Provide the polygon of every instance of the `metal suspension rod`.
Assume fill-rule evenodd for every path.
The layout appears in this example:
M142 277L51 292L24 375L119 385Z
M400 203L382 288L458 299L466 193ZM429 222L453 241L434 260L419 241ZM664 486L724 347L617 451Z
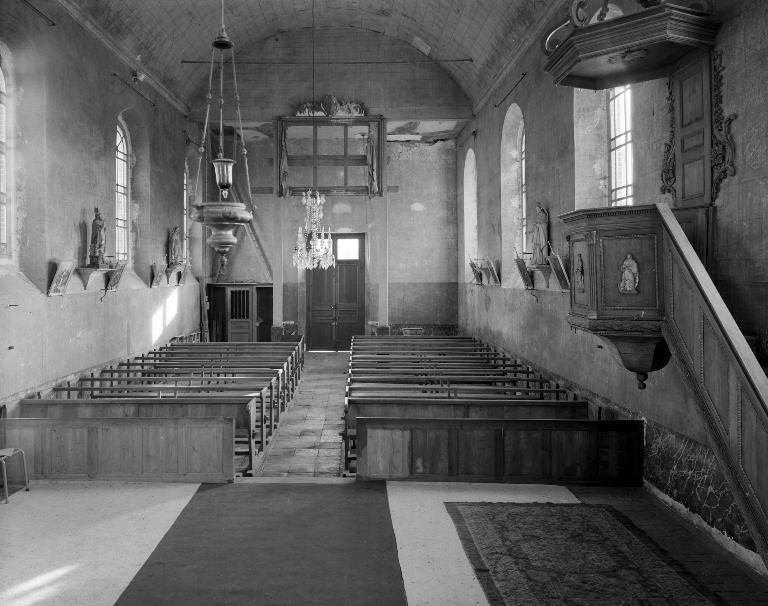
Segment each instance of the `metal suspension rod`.
M247 194L251 208L251 210L255 210L251 189L249 170L247 159L247 152L244 135L244 131L242 121L240 102L240 98L238 90L236 69L234 53L233 50L232 57L233 83L236 112L240 137L242 148L241 152L243 157L243 162L245 167L245 171L247 190ZM236 136L234 146L236 147ZM235 153L233 160L236 155Z
M215 56L215 49L211 49L211 54L209 74L208 89L206 97L206 110L204 124L201 141L198 150L199 153L194 192L195 192L195 197L201 184L201 173L202 159L205 152L206 138L208 130L210 114L210 109L212 97L212 88L213 68ZM199 199L202 203L202 198Z

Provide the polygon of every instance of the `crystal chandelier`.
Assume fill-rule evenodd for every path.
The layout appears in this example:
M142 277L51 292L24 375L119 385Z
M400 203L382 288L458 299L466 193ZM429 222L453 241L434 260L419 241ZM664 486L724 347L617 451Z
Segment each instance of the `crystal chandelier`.
M329 228L323 229L321 222L323 215L323 206L325 202L325 196L316 191L307 190L302 195L302 203L306 209L305 225L299 226L297 240L293 255L293 265L301 270L311 270L317 268L326 269L335 265L335 258L333 254L333 243Z

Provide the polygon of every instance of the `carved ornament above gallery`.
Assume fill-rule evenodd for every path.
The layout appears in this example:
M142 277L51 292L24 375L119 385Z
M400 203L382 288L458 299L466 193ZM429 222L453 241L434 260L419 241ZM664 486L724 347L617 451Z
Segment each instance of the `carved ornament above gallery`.
M557 84L597 90L668 76L677 61L696 48L713 46L719 23L712 15L713 5L712 0L678 0L674 3L661 0L574 0L571 4L568 17L549 33L543 42L544 53L549 57L544 69L553 76Z
M367 116L367 109L362 102L338 99L332 95L325 95L319 100L312 100L303 102L297 105L294 111L294 116L299 117L362 117Z

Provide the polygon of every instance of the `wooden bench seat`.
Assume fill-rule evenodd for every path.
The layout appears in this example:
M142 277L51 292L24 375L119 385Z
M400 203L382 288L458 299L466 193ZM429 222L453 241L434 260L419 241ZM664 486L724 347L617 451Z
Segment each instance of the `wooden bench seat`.
M574 399L573 393L565 389L552 387L513 387L478 384L460 385L445 387L434 385L416 386L412 385L382 384L349 384L346 389L346 397L432 398L455 399L489 398L494 399L544 399L565 401Z
M501 419L458 419L357 417L357 479L362 480L419 480L618 485L642 486L643 458L643 421L620 421Z
M383 384L387 383L400 384L453 386L453 385L482 383L487 384L501 384L511 386L527 384L528 385L547 385L551 382L547 379L534 377L508 377L492 374L479 374L445 375L441 376L429 375L406 374L388 375L351 375L350 380L354 384L375 383Z
M253 392L268 388L270 399L276 399L281 411L285 409L285 395L280 377L272 374L255 375L249 376L213 377L169 377L125 376L117 378L113 376L81 378L75 386L71 385L53 388L53 393L66 393L68 398L73 393L88 394L92 397L100 397L114 393L130 392L134 387L141 387L142 392L156 392L159 397L195 391L201 393L241 391L246 392Z
M228 417L164 418L22 418L0 419L0 448L12 445L25 450L30 478L55 480L68 479L183 482L234 482L234 436L233 419Z

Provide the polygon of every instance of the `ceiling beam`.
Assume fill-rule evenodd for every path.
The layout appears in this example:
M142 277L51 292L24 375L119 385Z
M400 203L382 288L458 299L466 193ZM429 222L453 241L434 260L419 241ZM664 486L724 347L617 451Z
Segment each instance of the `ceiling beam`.
M136 72L145 75L144 82L150 86L175 108L185 115L190 112L190 107L177 95L173 92L155 75L147 70L146 66L136 59L130 51L111 37L109 33L96 22L93 17L77 4L75 0L56 0L70 16L87 30L99 41L114 53L123 62Z

